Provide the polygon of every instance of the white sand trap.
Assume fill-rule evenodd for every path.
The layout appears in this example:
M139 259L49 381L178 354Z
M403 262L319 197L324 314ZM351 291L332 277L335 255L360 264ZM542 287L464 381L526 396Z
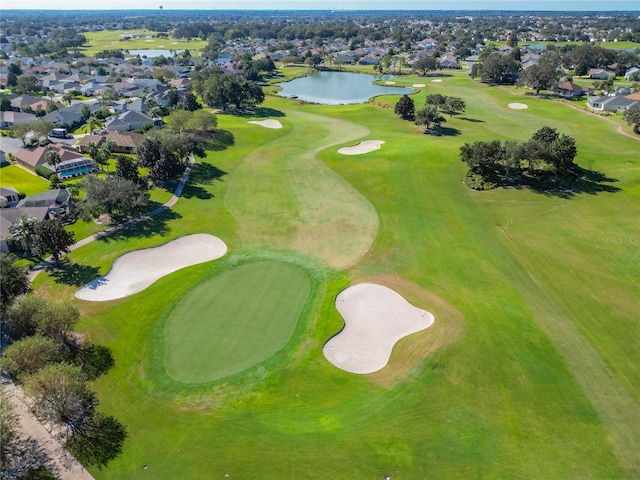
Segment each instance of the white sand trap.
M169 274L186 267L213 260L221 257L227 252L227 247L223 241L217 237L206 234L193 234L176 239L160 246L131 252L123 255L116 260L107 275L99 278L85 285L76 292L75 297L86 301L108 301L126 297L139 292L145 289L159 279Z
M422 88L426 86L426 85L421 83L417 83L412 85L413 88Z
M380 370L387 365L394 345L401 338L429 327L435 322L434 316L430 312L413 306L392 289L375 284L362 283L352 286L341 292L337 297L335 303L345 322L345 328L325 344L323 351L326 358L335 366L350 373L367 374Z
M442 81L442 79L434 79L430 81L433 83L441 83Z
M394 85L397 83L394 81L385 81L385 83L384 81L385 85Z
M386 142L377 140L367 140L353 146L340 148L337 152L344 155L358 155L368 153L380 149L382 144Z
M526 109L529 107L525 104L519 103L509 103L507 108L519 110Z
M282 129L283 127L281 123L277 120L269 119L265 120L255 121L249 121L246 123L253 124L263 126L263 127L271 129Z

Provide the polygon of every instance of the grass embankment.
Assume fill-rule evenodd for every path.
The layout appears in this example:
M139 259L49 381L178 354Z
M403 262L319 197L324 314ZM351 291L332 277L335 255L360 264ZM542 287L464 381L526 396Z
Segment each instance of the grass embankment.
M115 415L130 429L123 456L101 471L92 470L97 479L139 476L143 465L157 478L243 477L248 478L425 478L636 478L640 473L637 431L640 375L637 349L640 272L637 263L640 212L637 141L616 134L613 126L562 104L476 84L464 75L453 74L413 95L419 107L429 92L460 96L467 102L467 113L448 119L442 136L423 136L415 125L395 119L392 111L367 104L335 107L305 105L270 97L262 114L279 119L286 128L276 131L246 124L247 118L221 115L218 126L234 133L235 145L198 162L198 170L173 210L137 229L88 245L70 255L81 271L105 272L118 255L190 233L213 233L230 245L228 258L178 271L128 299L98 304L78 302L84 316L80 327L90 339L113 348L116 368L94 383L104 412ZM231 377L200 387L162 381L160 319L205 277L222 281L235 264L268 258L300 265L316 281L301 328L279 355ZM321 346L343 326L333 303L336 293L351 283L373 279L395 288L416 306L435 312L435 326L399 342L386 369L373 376L352 375L332 367L322 356ZM576 137L579 164L603 174L574 192L537 193L523 188L472 193L462 184L464 168L457 155L464 142L495 139L524 141L545 124ZM362 139L385 140L381 150L355 157L339 156L336 148ZM69 299L74 291L73 280L42 277L39 293ZM365 250L356 229L371 224L373 212L379 220L375 242ZM528 110L509 110L507 104L516 101L528 104ZM335 248L353 252L335 261ZM423 78L406 78L410 83L426 83ZM376 99L393 105L395 96ZM276 304L286 292L275 292ZM205 365L200 355L193 365Z

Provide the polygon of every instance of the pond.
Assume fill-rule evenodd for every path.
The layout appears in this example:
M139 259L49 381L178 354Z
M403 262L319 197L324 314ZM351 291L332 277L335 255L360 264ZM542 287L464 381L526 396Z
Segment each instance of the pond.
M384 86L371 83L377 80L392 81L393 76L387 75L383 76L344 72L319 72L310 76L299 78L285 83L279 84L283 89L277 94L284 97L296 97L301 100L315 103L332 105L364 103L374 96L394 94L398 95L411 93L412 89L404 87Z

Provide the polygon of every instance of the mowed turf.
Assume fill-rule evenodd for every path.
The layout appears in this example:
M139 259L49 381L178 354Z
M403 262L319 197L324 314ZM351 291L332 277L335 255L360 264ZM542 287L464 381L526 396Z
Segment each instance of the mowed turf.
M49 186L49 182L39 176L32 174L17 166L13 165L8 165L0 168L0 186L5 187L14 187L18 192L23 193L27 196L45 192Z
M402 82L428 84L414 99L419 108L428 92L459 96L468 103L464 114L448 118L441 136L422 135L416 125L396 119L392 110L369 105L330 107L304 105L284 99L268 98L266 104L286 127L278 132L246 124L247 117L219 115L219 126L233 133L236 144L199 162L202 168L173 210L153 225L83 247L69 255L79 267L107 269L112 259L128 250L156 245L181 234L203 232L219 235L230 247L230 258L213 266L195 266L168 276L134 297L104 305L79 304L84 316L79 328L92 341L110 346L116 360L115 368L94 383L102 412L115 416L129 428L123 455L101 470L90 469L96 478L205 478L372 479L474 478L497 479L638 479L638 351L640 298L637 237L640 202L638 142L618 135L610 124L563 105L505 89L481 85L464 75L453 74L437 84L421 77L403 77ZM254 368L200 386L171 381L158 373L157 347L164 343L163 314L217 269L223 276L236 259L274 258L301 264L318 285L303 321L289 343L264 365L259 376ZM334 306L335 296L350 283L379 279L436 314L436 325L398 345L383 376L351 375L330 365L322 354L322 345L344 325ZM465 168L458 158L460 145L479 140L525 140L544 124L576 137L580 164L603 174L589 191L537 193L523 188L472 193L462 183ZM322 267L312 249L294 250L298 218L315 212L296 198L294 182L302 180L313 189L319 169L309 168L308 178L290 173L310 151L319 151L316 160L371 205L380 221L375 241L353 267L342 272ZM337 154L329 126L336 120L365 132L362 138L386 141L380 150L355 158ZM37 283L39 294L71 299L74 289L42 274ZM226 173L213 181L206 173L211 164ZM515 101L528 104L528 110L509 110L507 104ZM337 234L317 237L340 248ZM397 96L378 99L393 105ZM450 331L450 340L436 337ZM326 201L335 201L330 189Z
M310 278L300 267L282 262L265 260L245 264L219 274L201 283L189 292L169 313L164 332L165 365L167 373L171 378L184 383L197 383L208 382L238 373L267 359L284 347L291 338L301 316L311 288Z

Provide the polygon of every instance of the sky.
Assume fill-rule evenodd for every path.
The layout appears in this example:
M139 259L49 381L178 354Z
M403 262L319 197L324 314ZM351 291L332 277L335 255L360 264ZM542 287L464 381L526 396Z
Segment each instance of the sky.
M57 0L53 3L49 0L0 0L1 9L28 9L32 10L45 9L66 10L116 10L145 9L158 10L161 4L165 11L195 9L193 10L234 9L261 10L297 10L301 9L320 10L498 10L578 11L636 11L640 13L640 0L429 0L418 1L414 0L236 0L232 1L206 0L111 0L105 2L70 0Z

